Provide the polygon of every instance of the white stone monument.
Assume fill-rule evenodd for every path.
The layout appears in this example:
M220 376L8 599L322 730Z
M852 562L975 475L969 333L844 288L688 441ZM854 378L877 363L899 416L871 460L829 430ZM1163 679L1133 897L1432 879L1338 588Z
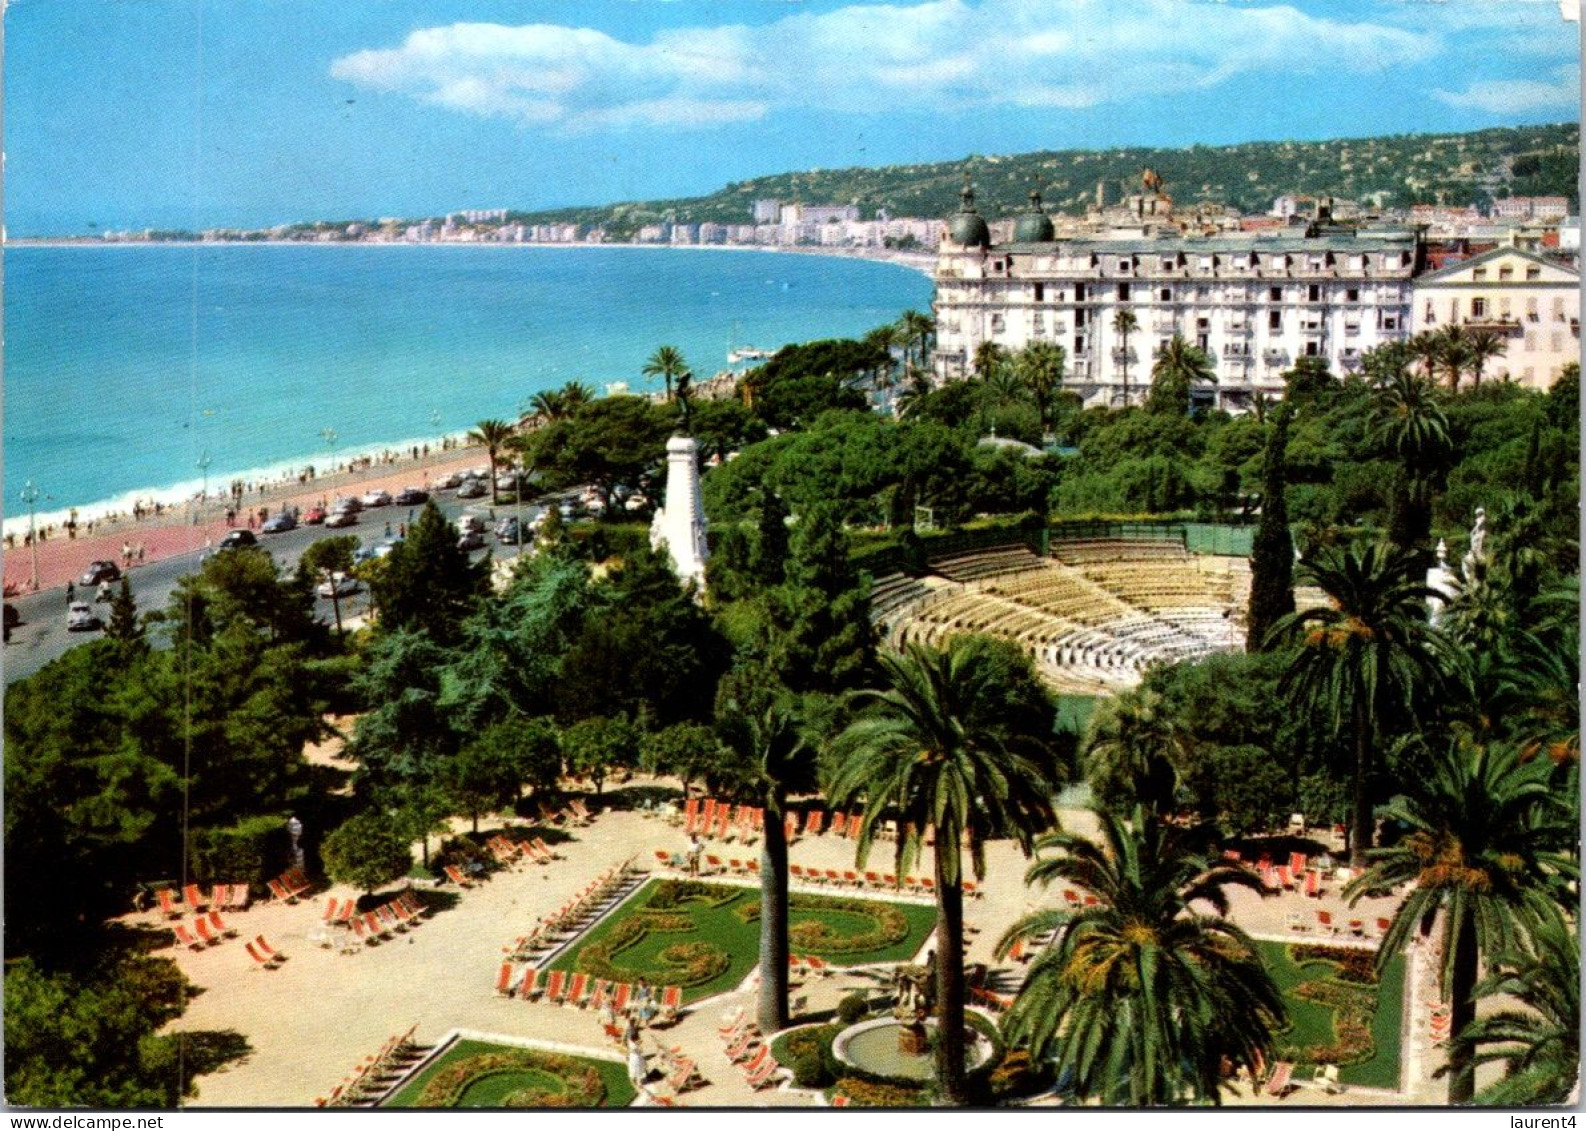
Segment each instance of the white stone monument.
M1427 571L1426 586L1436 595L1429 595L1427 600L1431 622L1434 626L1440 623L1443 610L1456 594L1458 583L1448 564L1448 552L1445 540L1440 539L1436 548L1436 563Z
M651 531L651 546L658 551L665 547L670 554L676 572L682 581L693 580L702 593L705 585L704 571L708 553L706 538L706 522L701 500L696 441L690 436L673 435L667 443L667 468L664 504L655 514Z

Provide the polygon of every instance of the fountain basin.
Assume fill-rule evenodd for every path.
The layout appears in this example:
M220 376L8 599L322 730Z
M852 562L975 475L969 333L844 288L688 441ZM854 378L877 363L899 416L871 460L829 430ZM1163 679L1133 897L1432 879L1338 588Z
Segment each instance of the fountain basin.
M894 1019L883 1018L858 1023L840 1032L833 1041L832 1054L840 1062L874 1075L918 1082L934 1079L934 1056L927 1047L917 1054L903 1051L906 1025ZM973 1070L990 1059L994 1051L990 1040L971 1026L966 1026L966 1068ZM938 1024L933 1020L925 1022L927 1031L933 1034Z

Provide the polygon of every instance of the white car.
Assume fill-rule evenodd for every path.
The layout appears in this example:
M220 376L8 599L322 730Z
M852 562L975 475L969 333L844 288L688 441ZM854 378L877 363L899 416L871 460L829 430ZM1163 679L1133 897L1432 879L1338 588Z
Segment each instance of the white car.
M67 622L67 631L92 631L102 629L103 623L87 602L72 602L69 606Z
M360 585L356 579L338 571L329 579L321 583L316 590L319 597L328 599L334 597L338 598L351 596L359 592Z
M376 488L365 493L360 500L364 507L377 507L390 505L393 501L390 493L382 489Z

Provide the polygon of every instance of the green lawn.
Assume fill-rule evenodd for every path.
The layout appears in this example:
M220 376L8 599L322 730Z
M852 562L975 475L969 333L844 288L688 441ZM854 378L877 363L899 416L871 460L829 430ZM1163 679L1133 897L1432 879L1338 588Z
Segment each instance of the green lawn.
M467 1086L455 1107L488 1108L499 1107L506 1096L527 1086L558 1090L559 1078L552 1073L528 1068L487 1074ZM405 1108L419 1107L422 1091L435 1076L470 1058L519 1051L517 1047L464 1039L456 1043L381 1106ZM636 1092L627 1076L624 1065L595 1058L571 1057L580 1068L593 1068L598 1074L604 1089L604 1101L598 1106L615 1108L628 1106L636 1097Z
M737 987L757 960L759 935L759 889L707 883L696 885L697 895L659 908L651 904L669 881L650 880L550 967L571 973L583 969L607 978L598 958L615 938L622 941L604 957L620 980L631 981L642 975L654 985L682 984L686 1003ZM838 966L907 961L916 954L936 922L934 906L797 893L791 898L790 927L793 954L812 954ZM899 915L906 930L899 939L864 949L851 949L856 938L884 926L883 919L897 924ZM579 964L591 947L596 954ZM640 923L654 929L639 930Z
M1320 1062L1341 1062L1340 1077L1345 1084L1396 1090L1400 1084L1402 1014L1404 995L1405 959L1401 956L1394 957L1375 986L1338 980L1339 967L1320 958L1300 964L1294 957L1294 943L1258 942L1259 953L1288 1003L1292 1028L1279 1036L1280 1057L1308 1067ZM1371 1055L1355 1063L1341 1064L1342 1059L1327 1055L1327 1048L1341 1042L1352 1047L1364 1047L1360 1031L1353 1031L1348 1019L1351 1014L1358 1017L1370 1039ZM1339 1003L1343 1008L1332 1008L1322 1002L1308 999L1314 994Z

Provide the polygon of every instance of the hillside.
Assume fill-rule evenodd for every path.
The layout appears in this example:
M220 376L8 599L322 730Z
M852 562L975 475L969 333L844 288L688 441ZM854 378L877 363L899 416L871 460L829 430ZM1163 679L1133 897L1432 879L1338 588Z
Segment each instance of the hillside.
M975 181L982 212L993 218L1020 212L1032 188L1040 188L1050 211L1081 214L1104 182L1111 200L1139 185L1141 169L1154 168L1177 203L1222 202L1244 212L1263 212L1282 194L1327 195L1395 208L1417 203L1478 204L1513 195L1564 195L1578 211L1579 125L1569 123L1450 134L1405 135L1312 142L1265 142L1213 147L1049 151L1007 156L979 156L943 163L786 173L730 184L710 196L514 214L512 218L537 223L573 222L605 225L617 236L640 224L668 218L678 222L750 223L752 201L764 198L819 204L858 204L867 219L880 208L895 216L941 216L953 211L966 173Z

